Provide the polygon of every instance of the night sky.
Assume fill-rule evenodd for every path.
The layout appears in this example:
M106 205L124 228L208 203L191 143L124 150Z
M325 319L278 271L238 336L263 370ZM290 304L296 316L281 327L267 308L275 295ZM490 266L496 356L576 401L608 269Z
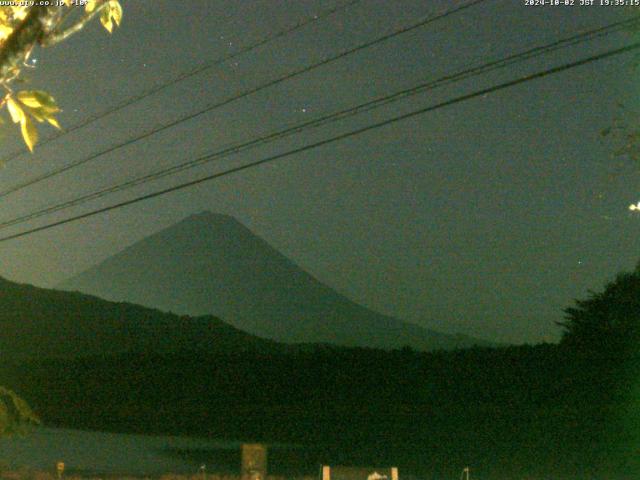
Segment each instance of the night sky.
M638 261L639 217L627 207L640 199L636 164L610 156L614 147L598 134L622 114L618 101L633 111L638 99L638 58L623 55L491 94L193 188L0 245L0 276L48 288L152 233L203 209L232 215L323 282L363 305L425 326L507 342L558 340L562 309ZM527 7L522 0L489 0L479 5L229 105L0 200L0 221L211 151L478 64L624 18L629 12L618 7ZM123 25L110 37L97 22L62 45L35 53L37 68L25 73L31 88L42 88L54 95L65 111L58 117L63 125L71 125L120 101L334 6L334 1L125 0ZM1 189L85 156L219 100L454 5L454 1L413 1L365 0L338 13L39 148L11 162L0 173ZM621 33L401 101L386 107L36 221L0 231L4 235L267 156L490 85L634 41L632 33ZM2 124L0 158L22 147L16 127Z

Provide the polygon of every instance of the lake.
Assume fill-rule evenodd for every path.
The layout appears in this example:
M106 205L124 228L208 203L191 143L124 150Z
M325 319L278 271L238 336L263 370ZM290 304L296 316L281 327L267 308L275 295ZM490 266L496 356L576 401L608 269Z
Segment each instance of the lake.
M65 472L91 474L156 475L169 472L174 473L192 474L198 472L201 465L205 464L208 472L239 472L241 442L233 442L184 437L124 434L40 427L25 435L0 438L0 464L13 470L24 467L47 471L54 471L57 461L65 462Z

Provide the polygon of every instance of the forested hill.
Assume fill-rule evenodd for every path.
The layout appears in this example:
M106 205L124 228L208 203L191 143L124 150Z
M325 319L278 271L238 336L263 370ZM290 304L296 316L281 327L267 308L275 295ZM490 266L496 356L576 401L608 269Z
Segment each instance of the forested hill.
M66 361L44 361L0 366L0 383L12 387L28 401L47 425L127 432L202 435L212 438L292 443L306 447L276 467L313 474L320 461L336 464L398 464L404 472L431 478L457 478L462 467L470 464L477 478L501 480L510 478L557 479L594 478L637 479L640 424L638 420L640 364L637 357L588 356L554 344L505 348L463 350L455 352L421 353L406 349L394 351L324 347L284 354L125 355ZM202 455L203 463L212 452L182 452L186 455Z
M216 352L253 350L270 351L280 348L275 342L261 339L243 332L212 316L193 317L181 316L131 304L110 302L89 295L38 288L30 285L19 284L0 278L0 349L5 360L51 357L72 357L134 353Z

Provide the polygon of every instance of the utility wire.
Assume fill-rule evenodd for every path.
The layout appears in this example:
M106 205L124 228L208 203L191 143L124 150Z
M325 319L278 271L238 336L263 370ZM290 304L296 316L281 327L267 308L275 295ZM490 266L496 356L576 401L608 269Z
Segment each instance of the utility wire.
M84 158L50 171L0 192L0 198L16 192L45 180L53 177L110 153L173 127L204 114L261 91L348 56L434 22L488 0L472 0L462 5L422 20L416 23L401 28L376 39L369 41L308 66L293 71L283 76L239 93L229 98L212 104L194 113L189 114L136 136L116 145Z
M197 158L180 164L158 170L97 191L86 194L0 223L0 230L5 228L98 199L117 192L122 191L226 157L314 128L341 120L445 85L483 74L564 48L572 46L607 35L631 26L640 23L640 15L632 19L614 23L565 38L490 62L427 82L411 88L377 98L359 105L292 126Z
M323 12L301 20L292 26L268 35L259 40L236 51L218 58L211 62L196 67L164 82L150 88L115 105L85 119L48 137L39 143L40 147L52 141L89 125L129 106L139 102L168 88L181 82L198 75L255 50L265 45L295 32L310 24L323 19L348 8L360 2L362 0L351 0L336 6ZM28 152L24 149L20 149L1 159L0 164L5 164Z
M313 143L236 167L160 190L131 199L57 221L0 238L0 242L4 242L29 235L100 214L144 201L187 188L206 182L265 164L355 136L392 124L455 104L514 86L562 72L587 64L640 49L640 41L626 46L606 51L602 53L531 74L470 93L455 97L449 100L403 114Z

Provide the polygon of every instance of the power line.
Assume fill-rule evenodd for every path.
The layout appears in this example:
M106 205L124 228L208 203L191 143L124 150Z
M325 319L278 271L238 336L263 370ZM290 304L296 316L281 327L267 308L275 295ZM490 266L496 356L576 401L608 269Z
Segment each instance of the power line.
M159 179L219 159L268 143L314 128L353 116L426 91L524 61L563 48L572 46L622 30L640 22L640 16L614 23L557 40L548 44L540 46L465 70L391 94L386 95L355 106L283 129L197 158L189 161L140 176L136 178L35 211L0 223L0 229L5 228L98 199L108 195Z
M208 106L194 113L189 114L143 133L121 143L84 158L50 171L0 192L1 198L70 170L119 149L133 144L141 140L195 118L204 114L261 91L343 58L411 31L464 10L488 0L472 0L460 6L447 10L443 13L428 17L416 23L401 28L376 39L369 41L308 66L293 71L283 76L239 93L231 97Z
M144 201L187 188L206 182L265 164L362 134L366 132L392 124L448 106L530 81L545 77L600 60L640 49L640 41L632 44L558 66L521 77L517 79L505 82L426 107L419 109L382 121L291 150L197 179L147 194L71 217L0 238L0 242L4 242L49 229Z
M306 18L289 27L266 36L261 39L234 52L223 56L209 63L196 67L162 83L124 100L120 103L94 115L90 116L74 125L52 135L40 142L40 147L50 142L75 131L83 128L97 121L160 92L174 85L212 69L243 55L251 52L265 45L295 32L310 24L323 19L348 8L360 2L362 0L351 0L318 14ZM23 155L27 150L22 149L12 153L0 160L0 164L5 164Z

